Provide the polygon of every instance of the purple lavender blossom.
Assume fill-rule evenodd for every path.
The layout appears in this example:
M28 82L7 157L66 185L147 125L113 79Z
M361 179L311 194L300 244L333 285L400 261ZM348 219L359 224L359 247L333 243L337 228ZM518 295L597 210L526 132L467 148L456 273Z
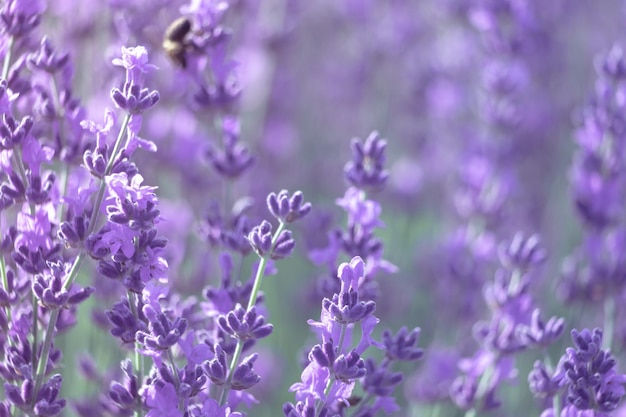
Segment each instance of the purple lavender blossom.
M626 282L624 209L625 63L622 48L615 46L596 62L597 78L591 101L578 116L575 159L569 172L575 209L583 227L582 244L573 251L558 292L566 302L582 301L594 306L582 316L551 317L547 312L561 310L552 298L552 275L538 279L540 263L552 272L556 258L547 258L543 242L558 256L577 232L562 207L563 135L585 74L580 58L622 32L614 0L593 9L574 2L564 9L554 2L470 0L391 2L352 0L330 5L325 2L214 0L111 0L107 2L8 0L0 4L0 379L0 417L79 415L83 417L239 417L264 413L276 401L284 364L275 365L276 352L288 358L294 340L283 320L268 324L275 308L292 308L288 322L306 311L296 300L314 300L321 316L308 322L314 334L292 402L282 408L285 417L366 417L391 414L446 414L456 403L468 417L500 407L499 414L540 414L528 404L504 403L500 388L527 370L516 354L542 355L528 375L530 389L547 417L616 416L626 382L609 350L618 356L624 342L622 293ZM312 211L300 192L267 193L267 189L308 189L322 204L335 202L345 219L342 226L332 224L332 216L303 230L290 227ZM549 355L565 328L564 322L604 320L602 343L596 331L575 332L574 343L554 370ZM411 363L425 356L417 342L425 338L430 345L426 365L405 391L412 405L401 403L396 394ZM388 132L393 148L376 131L351 143L352 158L345 166L336 140L373 125ZM172 63L161 45L169 21L184 21ZM310 259L323 270L307 272L294 248L300 234L307 241ZM268 289L260 284L285 260L291 279ZM279 352L253 351L257 339L278 335ZM77 365L87 383L100 387L92 397L75 390ZM93 363L72 364L73 347L94 351ZM442 233L449 237L424 269L425 252ZM423 333L406 320L425 314L434 316ZM393 187L373 198L389 181L387 159L393 157ZM82 333L67 332L74 324L92 319L94 326L81 326ZM108 366L111 358L121 359L121 368ZM543 236L519 233L515 230L538 230ZM271 380L260 380L268 366Z
M224 118L222 123L223 131L223 149L219 149L211 144L206 152L207 158L216 172L228 179L234 179L239 177L251 168L254 162L254 158L250 153L246 146L239 142L240 136L240 131L239 122L232 118Z
M534 396L541 398L551 398L559 394L561 387L562 379L562 375L552 375L545 365L542 361L535 361L532 369L528 376L529 387Z
M249 339L260 339L268 336L272 332L273 326L265 323L265 318L257 313L255 305L246 312L242 306L238 304L233 311L229 312L227 315L218 317L218 324L226 333L237 339L245 341Z
M141 330L136 333L137 340L148 350L159 352L163 351L177 344L187 328L187 321L183 318L176 318L173 322L166 317L163 313L156 311L149 305L145 305L143 309L145 315L148 319L148 328L146 332Z
M364 142L357 138L352 140L351 145L353 156L353 160L347 163L344 169L344 174L347 181L355 188L376 190L382 188L386 183L389 176L388 171L384 169L385 157L386 140L381 138L378 132L373 131Z
M615 410L625 393L623 385L626 381L626 375L619 373L616 368L616 361L609 352L601 349L602 341L602 332L599 328L593 330L583 329L582 331L572 330L571 336L574 344L574 348L568 348L563 358L564 384L567 388L567 400L569 404L573 405L579 410L587 410L591 409L605 413Z
M49 272L36 276L32 289L35 296L41 305L49 309L67 308L85 301L95 290L93 287L87 287L83 289L72 289L69 292L64 286L70 266L62 263L55 263L57 264L48 263L49 268Z
M291 223L307 215L311 209L311 204L304 202L302 191L297 191L290 197L287 190L283 190L277 194L273 193L268 194L267 203L269 210L276 219L285 223Z
M273 233L271 224L264 220L260 225L253 228L248 236L251 246L260 257L264 257L267 255L273 259L281 259L289 256L292 254L295 247L295 243L289 230L282 230L279 235L275 238Z
M421 357L422 351L416 348L418 329L408 334L406 329L401 330L395 338L389 331L385 332L384 345L371 339L371 334L378 320L373 314L376 304L372 301L364 302L359 300L359 284L365 273L365 266L361 258L355 257L350 262L340 265L338 272L341 282L340 294L333 294L333 301L324 298L321 322L309 321L321 340L320 344L313 346L308 355L308 362L302 374L301 382L293 385L290 390L296 392L296 404L286 403L282 409L286 417L310 415L312 402L317 400L316 409L322 409L320 413L334 415L346 407L356 406L355 415L371 415L381 409L389 412L399 409L391 394L403 378L401 374L390 369L391 362L398 360L415 360ZM372 345L386 351L385 359L380 365L371 359L364 360L362 356L366 349ZM357 381L361 383L368 396L366 401L352 403L352 393ZM361 325L361 338L353 349L346 341L351 341L355 324Z

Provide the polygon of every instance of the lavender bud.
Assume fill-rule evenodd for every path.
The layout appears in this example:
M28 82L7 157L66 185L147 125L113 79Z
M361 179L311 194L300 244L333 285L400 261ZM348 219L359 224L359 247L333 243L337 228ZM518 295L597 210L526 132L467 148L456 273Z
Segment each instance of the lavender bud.
M624 393L623 385L626 381L626 375L617 373L615 360L609 352L601 349L602 337L602 331L598 329L591 330L585 329L579 332L573 329L571 333L575 348L568 348L561 361L566 377L565 384L568 390L567 401L580 410L592 409L606 413L616 409Z
M69 60L69 52L64 52L59 54L55 50L47 37L44 37L40 44L40 49L35 53L30 54L27 58L27 64L30 69L38 69L52 74L59 71L62 67L66 65Z
M2 121L0 124L0 148L11 149L15 146L21 143L24 138L29 134L34 124L33 119L29 116L25 116L19 123L9 114L5 113L2 117Z
M534 396L540 398L550 398L557 394L560 388L560 384L561 378L550 376L542 361L536 361L533 366L533 368L528 376L529 387Z
M513 270L518 269L524 271L528 269L544 262L547 256L546 251L541 244L540 239L538 235L533 235L526 237L521 233L517 233L509 244L502 244L498 249L498 254L501 264L509 269Z
M284 223L291 223L306 216L311 211L311 203L303 203L303 195L301 191L297 191L290 197L287 190L281 190L278 194L270 193L267 198L267 204L269 210L275 218Z
M292 237L291 231L287 230L283 230L280 234L274 246L270 257L275 260L282 259L290 256L293 252L295 248L295 241Z
M369 357L365 362L366 370L366 374L363 380L363 389L368 393L375 396L384 397L392 395L396 386L402 382L404 376L399 372L392 372L388 369L382 366L377 366L374 360Z
M551 317L546 323L540 317L540 309L535 309L532 314L530 325L522 325L518 327L518 337L523 344L539 347L547 347L560 337L564 329L564 318Z
M111 98L117 107L126 111L131 114L140 114L151 108L159 101L160 97L158 91L140 87L140 86L127 81L121 91L118 87L111 90Z
M351 350L347 355L339 355L334 362L333 367L333 371L337 379L347 383L366 375L367 371L363 360L355 350Z
M143 309L146 316L150 318L148 328L149 332L139 330L136 335L138 341L144 345L147 349L158 352L169 348L176 344L187 329L188 322L185 318L177 317L173 322L169 320L165 314L156 312L150 305L145 305Z
M363 143L359 138L352 139L351 146L353 155L353 159L344 166L344 175L347 181L355 187L363 189L371 189L376 190L382 188L385 184L389 176L388 171L384 169L386 141L379 136L378 132L373 131Z
M366 317L372 314L375 310L376 306L374 301L360 301L358 298L358 293L352 289L347 292L343 292L338 295L334 295L332 300L325 298L322 304L324 309L329 312L333 320L339 323L352 323L361 321Z
M255 373L252 369L253 365L259 355L255 353L243 359L243 361L234 369L231 385L232 390L245 390L257 384L260 380L260 376Z
M223 123L224 134L222 139L223 143L223 149L219 149L213 145L209 147L206 152L206 156L216 172L221 175L227 178L232 179L238 178L253 165L254 159L247 148L239 142L240 129L238 120L230 117L225 117Z
M264 220L261 225L255 226L249 234L248 239L252 247L255 251L260 257L264 257L272 248L272 227L270 223Z
M243 341L251 339L260 339L266 337L272 332L273 326L265 323L265 318L261 315L257 315L256 307L254 305L246 312L239 303L235 308L236 309L225 315L218 316L218 324L225 332L235 338Z
M323 345L314 345L309 354L309 360L315 362L322 367L326 368L330 368L335 361L336 357L335 350L332 341L323 343Z
M416 347L420 332L420 328L415 328L409 333L407 327L402 327L394 337L392 333L388 328L383 332L382 341L385 347L386 356L393 360L398 360L411 361L420 359L423 355L423 350Z
M215 354L214 358L204 363L203 367L206 371L207 375L213 384L220 386L225 384L228 374L228 366L227 362L226 353L220 345L215 345Z
M123 301L116 303L111 310L107 310L105 314L110 322L113 326L110 331L113 336L121 339L123 343L134 343L135 341L137 331L144 328L143 322L137 320L133 314L128 303L128 299Z

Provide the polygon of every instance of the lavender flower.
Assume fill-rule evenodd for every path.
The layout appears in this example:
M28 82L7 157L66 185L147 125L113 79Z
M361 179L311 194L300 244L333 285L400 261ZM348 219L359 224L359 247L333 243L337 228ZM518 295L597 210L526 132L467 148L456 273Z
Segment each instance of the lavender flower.
M341 413L342 408L356 406L355 415L372 415L381 409L390 412L398 409L392 396L393 389L403 380L401 373L391 371L390 366L394 360L415 360L422 356L421 350L416 348L418 328L408 336L406 329L401 330L395 338L389 331L385 331L385 345L371 339L371 334L378 320L373 314L376 305L373 301L365 302L359 300L359 284L365 272L365 266L361 258L355 257L350 262L340 265L338 273L342 283L340 293L333 295L333 301L324 298L320 322L308 321L320 338L322 343L313 346L308 355L309 362L304 369L301 382L293 385L290 390L296 392L297 404L287 403L283 406L283 412L286 417L310 415L313 401L316 409L320 409L322 414ZM365 350L372 345L385 350L387 356L379 366L373 359L364 360L362 356ZM351 395L358 380L368 394L367 401L351 403ZM346 341L350 342L355 324L361 325L361 338L352 349Z
M373 131L364 142L356 138L352 140L351 145L353 156L353 160L347 163L344 169L344 174L347 181L353 186L362 189L370 189L374 190L382 188L385 185L390 173L384 169L385 157L385 149L387 144L386 140L380 137L378 132Z
M93 287L87 287L83 289L78 289L70 292L64 288L64 281L69 270L69 265L65 265L61 263L49 264L50 271L36 277L32 289L35 296L41 304L49 309L67 308L85 301L95 290Z
M281 222L287 223L291 223L307 215L311 209L311 203L304 203L302 192L299 191L295 192L290 198L287 190L283 190L277 194L273 193L268 194L267 201L268 208L274 217Z
M402 327L394 337L393 333L388 329L385 330L382 335L384 347L387 356L390 360L413 361L422 358L424 351L416 346L421 331L420 328L416 328L409 332L406 327Z
M260 339L266 337L272 332L273 326L265 323L265 318L257 313L255 306L246 311L238 304L233 311L229 312L226 316L219 316L218 323L222 330L233 337L240 340L255 339Z
M551 317L546 323L540 317L540 309L535 309L532 314L531 322L529 326L522 326L518 327L518 338L526 345L530 345L538 347L546 347L552 344L555 340L559 338L563 332L564 328L564 318Z
M572 330L571 335L574 344L574 348L567 348L563 361L562 367L565 372L565 379L564 383L567 388L567 401L579 410L587 410L591 409L601 412L609 412L615 410L625 393L623 385L626 381L626 375L618 373L616 366L616 361L609 352L601 349L602 341L602 332L599 328L593 330L583 329L582 331Z
M57 52L52 45L50 40L46 36L41 40L40 49L36 52L27 57L27 65L33 68L51 73L55 73L64 67L69 61L69 53L65 52L57 53Z
M149 323L147 331L138 331L136 334L137 340L144 345L147 350L158 352L165 350L175 345L180 339L185 332L187 327L187 321L183 318L178 318L173 322L168 319L163 313L155 311L150 305L145 305L143 309L145 315L148 319Z
M556 396L560 391L562 379L560 375L551 375L551 372L547 369L542 361L535 361L533 368L529 374L528 379L529 387L534 396L541 398L551 398Z
M212 166L217 173L229 179L234 179L239 177L245 173L254 164L254 158L246 147L239 141L240 135L240 131L239 122L233 118L224 118L223 123L223 149L219 149L211 144L207 150L206 155Z
M41 16L45 7L42 1L11 0L4 4L0 12L0 16L7 32L12 37L21 37L26 35L38 26L41 20Z
M272 232L272 228L270 223L264 220L260 225L253 228L248 236L251 246L260 257L264 257L268 254L271 259L282 259L291 255L295 247L295 243L289 230L282 230L277 236Z
M618 415L625 381L609 351L620 352L624 337L622 294L626 281L624 209L625 66L622 48L615 46L596 62L597 80L588 105L577 116L576 155L569 171L575 208L584 231L581 243L570 255L558 293L565 302L603 303L602 312L589 310L583 320L603 319L602 339L593 331L576 332L574 345L554 368L549 356L568 322L579 325L580 316L552 317L546 312L561 310L552 298L553 276L539 277L541 263L551 272L556 258L547 259L544 240L557 257L575 232L558 206L563 187L552 187L564 173L561 142L582 74L574 72L593 46L607 42L607 28L618 27L618 13L606 13L610 4L589 8L575 2L565 10L530 0L389 2L346 0L329 8L327 2L308 2L306 10L287 0L251 3L237 0L113 0L106 2L7 0L0 5L0 380L0 417L76 415L83 417L234 417L271 413L283 367L295 340L282 319L269 324L273 313L292 321L307 310L297 302L308 299L321 309L319 319L308 321L315 338L304 352L300 381L292 385L293 401L282 408L285 417L365 417L395 414L445 414L456 403L468 417L500 407L500 414L528 414L567 417ZM364 125L382 125L394 139L393 150L376 130L363 140L352 139L350 161L343 161L336 141ZM499 395L502 386L527 371L531 393L542 401L520 405ZM408 369L425 354L418 342L426 336L430 345L426 363L405 390L411 404L403 403L397 395ZM279 191L283 188L310 190L326 217L298 230L313 208L300 192ZM294 249L300 234L306 241L311 261L323 270L307 271ZM290 278L285 285L262 287L265 276L276 274L285 258ZM257 347L257 340L281 335L279 352ZM422 333L406 320L426 314L433 316ZM541 356L531 370L516 358L521 351ZM451 229L440 253L423 250ZM76 368L87 384L105 388L76 390ZM92 351L93 361L72 357L73 348ZM344 220L335 225L331 194ZM538 230L542 235L520 233L515 230ZM373 198L391 180L393 187ZM392 151L400 157L387 167Z

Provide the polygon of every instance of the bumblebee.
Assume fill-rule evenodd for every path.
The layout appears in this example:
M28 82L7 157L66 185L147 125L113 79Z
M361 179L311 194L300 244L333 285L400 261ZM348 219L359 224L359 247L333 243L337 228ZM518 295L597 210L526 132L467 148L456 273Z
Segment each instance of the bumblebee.
M187 59L186 55L191 46L188 36L191 32L192 26L190 19L183 17L179 17L169 25L165 32L162 46L169 58L177 65L184 69L186 68L187 63Z

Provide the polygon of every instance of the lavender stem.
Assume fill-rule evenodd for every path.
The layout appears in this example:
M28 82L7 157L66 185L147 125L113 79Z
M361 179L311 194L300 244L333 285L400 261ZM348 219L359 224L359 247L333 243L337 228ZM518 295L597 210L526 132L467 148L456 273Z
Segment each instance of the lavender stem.
M252 289L247 309L248 310L255 305L264 275L269 255L267 254L261 257L254 281L253 289ZM237 365L243 349L243 341L238 340L229 369L228 378L223 390L222 390L219 401L220 405L223 405L228 393L230 389L230 384L232 381L233 373ZM272 238L272 244L269 253L271 253L278 238L285 227L285 223L281 221Z

